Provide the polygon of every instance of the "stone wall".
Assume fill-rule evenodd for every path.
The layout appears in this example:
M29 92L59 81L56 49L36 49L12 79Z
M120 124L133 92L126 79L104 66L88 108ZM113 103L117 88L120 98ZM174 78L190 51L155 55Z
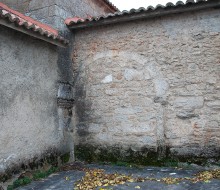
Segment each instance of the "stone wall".
M0 25L0 74L1 78L0 87L0 127L1 131L0 136L0 182L2 173L12 171L18 171L23 163L23 168L28 166L29 162L32 164L47 156L61 155L71 151L73 142L71 136L66 131L60 123L65 119L59 117L58 109L57 105L58 83L60 79L59 70L57 65L58 55L56 46L50 44L5 27Z
M75 134L77 154L83 158L96 159L122 159L132 161L136 158L144 162L149 158L172 156L182 158L207 158L220 156L220 44L220 28L219 21L220 17L219 10L205 10L196 12L185 13L119 24L82 29L75 32L75 45L73 53L75 82L76 114Z
M29 5L31 0L1 0L1 3L3 3L10 7L11 8L16 10L24 14L25 13L29 10Z

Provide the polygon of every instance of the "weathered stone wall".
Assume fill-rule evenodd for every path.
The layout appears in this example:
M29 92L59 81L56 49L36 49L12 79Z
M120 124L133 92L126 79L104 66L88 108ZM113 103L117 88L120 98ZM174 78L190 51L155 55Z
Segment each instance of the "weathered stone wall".
M11 8L12 8L24 14L25 13L27 12L29 8L29 4L31 0L1 0L1 3L3 3L10 7Z
M60 77L60 73L57 65L58 55L56 46L50 44L5 27L0 25L0 74L1 78L0 85L0 127L1 131L0 136L0 177L6 170L15 169L16 172L23 163L23 167L49 155L59 155L71 151L73 142L71 137L66 131L61 123L66 118L60 118L58 112L57 101L57 97Z
M77 120L75 137L78 154L85 158L94 159L96 154L99 158L115 159L128 158L131 154L133 160L152 157L156 155L160 157L173 155L180 158L189 157L220 157L220 151L220 44L220 28L219 21L220 17L219 10L206 10L198 12L184 13L146 20L142 20L119 24L89 28L75 32L75 45L73 54L74 64L76 111ZM88 151L92 151L91 155Z

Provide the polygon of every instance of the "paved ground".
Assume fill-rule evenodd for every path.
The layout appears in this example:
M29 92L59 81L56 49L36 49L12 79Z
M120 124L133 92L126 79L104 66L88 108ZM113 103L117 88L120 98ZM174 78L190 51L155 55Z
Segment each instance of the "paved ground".
M131 174L135 177L148 177L155 178L172 177L177 178L188 177L192 177L201 170L188 170L168 168L147 167L141 168L134 168L114 166L100 165L90 165L86 167L105 169L104 170L108 173L118 173L127 175ZM211 182L207 183L204 182L194 183L188 181L184 181L178 184L172 185L168 185L161 182L154 181L150 181L139 183L127 183L123 185L120 185L109 188L109 189L114 190L135 190L137 186L144 190L220 190L220 180L212 180ZM80 171L66 171L51 175L51 176L46 179L41 181L34 182L26 187L18 188L18 190L73 190L74 186L74 182L80 179L84 176L84 172ZM96 188L99 189L101 188Z

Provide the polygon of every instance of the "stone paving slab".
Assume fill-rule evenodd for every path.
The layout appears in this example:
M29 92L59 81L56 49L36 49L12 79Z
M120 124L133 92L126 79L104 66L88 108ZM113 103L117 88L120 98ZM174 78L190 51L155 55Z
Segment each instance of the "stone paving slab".
M135 177L146 177L157 178L159 179L165 177L172 177L176 178L189 177L194 177L192 176L202 170L188 170L184 169L164 168L150 167L138 168L122 167L118 166L98 165L89 165L86 167L104 169L108 173L117 173L129 175L133 175ZM127 183L123 185L119 185L117 186L111 187L111 190L135 190L137 186L144 190L220 190L220 180L213 180L209 183L201 182L197 183L193 183L188 181L184 181L178 184L168 185L161 182L154 181L150 181L139 183ZM79 180L84 176L84 172L80 171L67 171L63 172L57 173L41 181L36 181L26 187L18 188L18 190L73 190L75 181ZM99 189L101 188L96 188Z

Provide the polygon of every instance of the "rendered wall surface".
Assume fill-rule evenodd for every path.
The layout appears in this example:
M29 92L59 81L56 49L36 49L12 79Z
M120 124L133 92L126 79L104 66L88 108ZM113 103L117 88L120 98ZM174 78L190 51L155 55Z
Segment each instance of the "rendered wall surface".
M220 17L219 10L214 9L204 11L178 14L151 19L99 27L89 28L75 32L75 44L73 53L74 67L76 107L75 107L77 118L75 137L79 156L83 151L91 150L95 154L109 155L112 151L115 157L129 157L129 155L147 157L153 152L160 157L171 155L181 158L188 157L199 157L208 158L220 156Z
M0 83L0 162L0 174L7 170L15 167L19 168L21 164L25 165L51 154L60 154L72 151L69 137L59 123L63 119L59 117L57 104L58 82L60 78L57 63L58 55L56 46L28 36L19 32L0 26L0 74L1 78Z

